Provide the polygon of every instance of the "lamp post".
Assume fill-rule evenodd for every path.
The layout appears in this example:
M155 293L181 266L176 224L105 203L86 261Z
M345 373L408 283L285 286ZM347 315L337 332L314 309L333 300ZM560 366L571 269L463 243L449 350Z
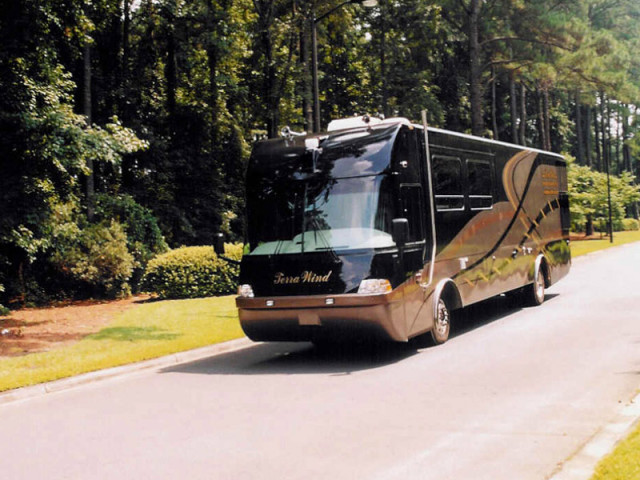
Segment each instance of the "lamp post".
M322 20L337 10L348 4L359 4L365 7L369 8L377 6L379 0L346 0L319 16L316 16L315 7L313 8L311 20L312 34L312 72L313 94L313 133L320 132L320 109L319 92L318 69L317 33L317 24Z

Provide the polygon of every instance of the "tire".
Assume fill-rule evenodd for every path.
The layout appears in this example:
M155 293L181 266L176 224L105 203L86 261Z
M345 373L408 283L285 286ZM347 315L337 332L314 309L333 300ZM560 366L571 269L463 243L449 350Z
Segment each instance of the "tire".
M532 306L536 306L540 305L544 302L545 296L545 280L543 267L541 264L536 274L535 273L534 281L530 286L525 287L524 296L525 304Z
M445 299L439 298L437 304L434 321L434 325L431 331L431 336L435 344L441 344L446 342L449 337L451 325L451 311L444 300Z

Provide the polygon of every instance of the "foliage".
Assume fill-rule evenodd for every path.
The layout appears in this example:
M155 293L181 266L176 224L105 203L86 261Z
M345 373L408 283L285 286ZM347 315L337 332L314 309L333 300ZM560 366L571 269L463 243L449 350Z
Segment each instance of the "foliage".
M210 246L199 247L184 247L173 250L157 257L149 262L143 281L143 288L150 292L158 294L160 298L197 298L234 292L237 287L238 267L218 257ZM242 255L243 244L226 244L226 250L229 258L239 260Z
M123 226L113 218L112 220L90 225L84 229L76 231L73 226L67 225L60 230L57 236L61 246L52 252L51 261L58 270L74 281L86 285L89 290L100 296L126 296L130 294L130 288L127 282L131 276L135 263L134 257L130 254L127 248L127 238Z
M607 175L601 172L594 171L586 166L582 166L570 161L568 171L568 180L571 218L573 231L583 231L587 221L590 217L599 227L602 231L606 231L606 223L608 219L608 196ZM615 226L621 227L625 214L625 207L632 204L640 199L640 190L638 186L634 185L633 178L627 171L620 176L610 175L611 191L611 201L612 219Z
M135 261L135 266L131 282L135 291L147 264L154 256L166 252L168 249L157 220L149 209L140 205L129 195L109 195L101 194L96 197L96 209L95 216L97 221L106 221L110 219L114 219L122 224L127 238L127 250L132 254Z
M50 293L56 278L47 259L62 248L53 241L63 227L80 233L89 227L93 194L85 192L88 177L95 179L98 224L112 216L121 222L137 266L130 280L135 288L147 260L163 250L160 233L170 247L207 244L218 231L239 242L244 234L244 174L251 142L261 135L276 136L283 125L309 131L313 128L312 101L311 18L317 18L318 76L321 127L333 118L365 113L404 116L418 121L421 109L429 109L429 124L539 148L568 152L576 157L576 166L590 167L594 174L582 172L572 199L574 225L581 227L589 218L597 225L605 218L601 172L607 167L621 179L612 181L615 224L640 213L630 188L640 172L639 108L640 62L637 55L640 7L636 0L580 1L379 0L376 7L366 8L361 2L284 0L94 0L90 2L7 0L0 13L0 205L0 281L5 287L0 299L27 298L28 291ZM74 218L59 225L55 210L63 204L74 210Z
M0 303L0 316L6 315L9 313L9 309L5 307ZM4 287L1 283L0 286L0 293L4 292Z
M625 231L635 231L640 230L640 222L636 219L630 218L626 218L622 220L622 230Z

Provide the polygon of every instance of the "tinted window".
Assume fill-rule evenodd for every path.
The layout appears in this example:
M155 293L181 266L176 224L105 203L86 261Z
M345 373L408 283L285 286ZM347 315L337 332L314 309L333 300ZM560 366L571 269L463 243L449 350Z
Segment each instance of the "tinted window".
M434 189L436 200L436 207L438 211L455 210L462 210L464 207L464 197L462 185L462 163L458 158L450 157L439 157L437 156L433 158L433 175Z
M342 250L389 247L394 245L390 234L393 209L391 183L386 176L373 176L344 179L328 179L318 175L302 181L292 181L286 178L263 178L248 185L247 198L250 255L291 254L332 250Z
M491 163L484 161L468 160L467 165L469 192L469 205L472 210L488 209L492 208L493 202L493 189Z
M563 235L568 235L570 230L571 225L569 205L569 197L567 192L559 192L559 201L561 220L561 226Z
M404 183L409 183L420 182L420 162L421 158L416 135L416 130L411 130L404 126L400 131L397 138L394 154L394 162L395 168L399 170Z

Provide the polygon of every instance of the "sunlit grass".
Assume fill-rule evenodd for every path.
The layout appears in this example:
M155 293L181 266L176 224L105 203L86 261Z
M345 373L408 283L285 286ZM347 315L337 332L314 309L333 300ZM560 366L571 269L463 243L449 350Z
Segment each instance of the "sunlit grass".
M243 333L239 324L233 296L183 300L168 300L142 304L116 316L111 323L100 331L70 346L47 352L29 354L25 356L0 359L0 391L48 381L161 356L242 337Z
M627 231L625 232L614 232L614 241L612 244L608 237L602 239L594 240L575 241L571 242L571 251L572 257L580 256L585 254L615 246L633 242L640 241L640 231Z
M600 461L596 468L591 480L627 480L640 478L640 425L634 432L617 446L612 453Z

